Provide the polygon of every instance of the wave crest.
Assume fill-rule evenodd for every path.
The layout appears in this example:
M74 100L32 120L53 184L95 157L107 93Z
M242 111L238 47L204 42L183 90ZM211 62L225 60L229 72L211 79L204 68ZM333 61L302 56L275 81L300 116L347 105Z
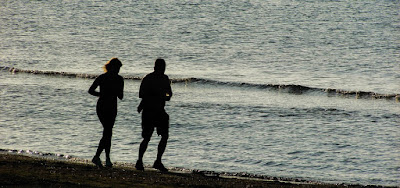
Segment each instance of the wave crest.
M336 96L349 97L353 97L359 99L383 99L400 101L400 94L381 94L373 92L363 91L350 91L338 89L328 88L317 88L300 85L288 84L289 85L281 84L257 84L249 83L227 82L213 80L200 78L172 78L171 81L173 83L197 83L209 85L218 85L236 87L262 89L274 90L287 93L299 95L304 94L311 92L321 92L326 94L330 97ZM15 73L24 73L45 75L52 76L59 76L68 77L83 78L94 79L100 75L97 74L74 73L66 72L50 71L32 70L28 70L20 69L12 67L6 67L0 66L0 70ZM129 80L141 80L143 77L131 76L124 76L124 79Z

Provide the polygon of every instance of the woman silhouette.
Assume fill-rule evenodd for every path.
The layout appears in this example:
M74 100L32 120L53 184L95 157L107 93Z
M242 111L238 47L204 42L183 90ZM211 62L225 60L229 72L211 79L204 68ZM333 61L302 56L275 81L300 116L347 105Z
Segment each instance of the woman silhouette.
M120 68L122 64L117 58L113 58L107 62L103 68L104 68L105 73L96 78L90 88L88 92L92 95L99 97L96 108L96 112L103 127L103 135L101 139L96 153L92 161L95 164L100 167L103 167L100 159L100 155L104 149L105 150L106 156L106 167L113 167L110 158L111 141L112 135L112 131L115 121L117 114L117 97L122 100L123 96L124 81L122 77L118 75ZM100 86L100 92L96 91L96 87Z

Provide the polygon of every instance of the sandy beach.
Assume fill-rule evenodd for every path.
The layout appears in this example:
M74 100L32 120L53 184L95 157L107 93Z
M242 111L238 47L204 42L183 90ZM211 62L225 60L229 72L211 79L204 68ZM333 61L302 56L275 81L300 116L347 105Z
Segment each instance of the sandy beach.
M146 168L144 172L134 169L132 165L116 162L113 168L99 168L87 161L82 161L71 159L62 159L41 157L32 155L32 156L14 153L0 152L0 181L2 187L40 187L44 186L57 187L322 187L363 187L356 185L336 185L302 181L297 180L289 181L285 181L276 179L268 179L233 176L230 177L197 171L190 171L186 172L172 169L167 173L162 173L150 168Z

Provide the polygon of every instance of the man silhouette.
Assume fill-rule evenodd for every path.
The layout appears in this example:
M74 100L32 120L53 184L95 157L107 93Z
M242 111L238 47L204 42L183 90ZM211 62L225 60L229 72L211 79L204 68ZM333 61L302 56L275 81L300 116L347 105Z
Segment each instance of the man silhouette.
M161 59L157 59L155 62L154 71L144 77L141 83L139 92L139 96L142 100L140 104L137 109L139 113L142 112L142 134L143 140L140 145L139 152L138 160L135 166L137 170L144 170L143 163L142 159L155 128L157 129L157 133L161 138L158 147L157 159L154 163L153 168L157 169L164 172L168 171L161 162L162 156L166 148L168 138L169 134L169 116L164 109L165 101L169 101L172 96L172 90L170 85L170 81L167 75L164 74L166 66L165 60Z

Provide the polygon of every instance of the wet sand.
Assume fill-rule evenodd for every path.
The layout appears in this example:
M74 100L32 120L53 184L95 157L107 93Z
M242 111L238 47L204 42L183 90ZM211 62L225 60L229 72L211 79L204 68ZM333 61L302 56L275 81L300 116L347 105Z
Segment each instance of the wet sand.
M147 167L144 171L139 171L134 168L133 164L121 163L115 163L113 168L99 168L87 161L82 161L71 159L62 159L33 156L12 153L0 152L0 187L57 187L319 187L323 188L328 187L360 187L362 186L337 185L300 181L284 181L275 179L266 179L251 177L227 176L223 176L219 174L208 173L199 171L188 171L172 169L167 173L163 173Z

